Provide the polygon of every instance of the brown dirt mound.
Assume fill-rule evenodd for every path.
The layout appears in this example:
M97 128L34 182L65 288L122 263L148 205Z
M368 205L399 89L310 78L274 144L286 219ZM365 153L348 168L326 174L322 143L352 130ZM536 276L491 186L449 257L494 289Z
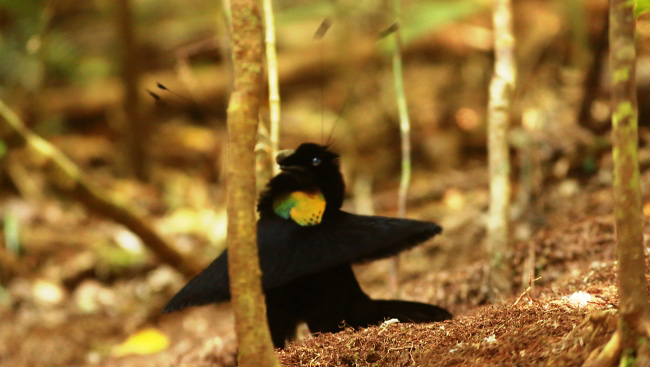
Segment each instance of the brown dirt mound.
M605 341L615 327L615 321L606 323L606 328L599 328L596 336L593 332L596 323L586 318L586 308L581 309L571 305L566 301L554 302L530 302L524 305L484 307L475 314L436 324L427 325L405 324L401 323L370 328L357 332L350 329L337 334L325 334L296 343L277 353L284 366L465 366L469 365L530 366L553 361L555 366L580 365L594 348Z

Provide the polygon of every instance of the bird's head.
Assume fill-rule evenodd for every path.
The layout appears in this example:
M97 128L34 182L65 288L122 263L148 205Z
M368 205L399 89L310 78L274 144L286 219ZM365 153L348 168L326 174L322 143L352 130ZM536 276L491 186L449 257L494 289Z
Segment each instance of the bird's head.
M329 203L339 208L343 199L344 185L342 176L339 167L339 155L331 151L328 146L311 143L303 143L295 150L284 150L277 154L276 161L283 173L292 175L298 179L305 187L316 187L322 191Z
M283 150L277 154L276 161L280 168L284 172L292 172L303 175L312 176L317 176L333 169L338 171L339 167L338 161L339 155L329 150L327 146L320 145L313 143L303 143L295 150Z

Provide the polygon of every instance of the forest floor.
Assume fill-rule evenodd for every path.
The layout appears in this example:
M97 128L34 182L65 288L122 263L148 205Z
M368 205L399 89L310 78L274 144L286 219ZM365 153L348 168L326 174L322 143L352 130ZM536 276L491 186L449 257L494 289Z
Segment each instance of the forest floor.
M390 260L358 266L355 270L364 289L374 298L397 297L442 305L455 314L454 319L440 323L417 325L391 322L359 331L348 330L338 333L303 337L277 353L285 366L439 366L470 365L530 366L544 364L556 366L579 366L597 348L604 343L615 329L617 306L614 232L611 191L603 185L591 184L581 185L571 180L548 187L529 212L536 215L513 223L515 235L525 231L527 240L519 240L510 259L516 272L513 276L513 292L499 302L489 304L485 284L486 264L482 251L482 212L485 206L485 194L448 192L437 202L424 203L413 210L414 216L426 218L431 206L444 205L461 208L455 215L450 212L441 225L449 229L438 239L402 255L399 291L397 295L387 285ZM51 203L43 207L30 209L23 202L25 216L30 218L27 242L38 243L41 237L62 245L54 251L33 244L23 266L38 270L15 276L7 289L13 300L0 307L0 364L8 366L211 366L234 365L236 348L232 313L228 304L194 308L171 314L161 314L162 305L185 281L175 271L166 267L141 266L127 272L101 276L100 270L64 275L82 261L74 244L88 237L113 235L117 229L93 218L87 218L72 207ZM155 328L170 344L155 354L129 356L115 350L131 335L146 328ZM62 281L58 286L47 283L54 272Z
M295 343L279 353L282 364L289 366L487 366L580 366L594 350L605 343L615 330L617 301L613 218L610 214L611 196L608 190L598 189L593 191L577 192L567 200L551 199L552 211L548 213L545 224L527 241L519 242L511 259L515 270L525 268L526 261L535 263L535 277L524 290L522 284L526 278L520 271L512 286L518 283L522 291L511 294L501 302L486 305L485 286L485 261L477 260L446 271L435 270L407 282L405 287L418 289L411 296L428 287L439 288L434 291L443 294L438 302L456 313L455 319L436 324L422 325L394 323L371 328L358 332L351 330L336 334L322 335ZM552 188L548 195L554 196Z

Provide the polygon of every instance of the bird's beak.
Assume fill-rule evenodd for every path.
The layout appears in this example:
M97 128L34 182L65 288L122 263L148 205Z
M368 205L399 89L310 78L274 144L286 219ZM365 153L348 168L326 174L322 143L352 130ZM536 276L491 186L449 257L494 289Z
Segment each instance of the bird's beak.
M288 149L290 150L283 150L278 153L276 157L276 163L280 165L280 169L283 171L288 172L294 171L292 172L300 172L304 171L304 168L296 165L283 165L282 162L283 160L293 154L296 151Z
M276 157L276 162L277 164L281 164L282 159L283 160L294 153L296 151L289 149L285 150L283 150L278 153Z

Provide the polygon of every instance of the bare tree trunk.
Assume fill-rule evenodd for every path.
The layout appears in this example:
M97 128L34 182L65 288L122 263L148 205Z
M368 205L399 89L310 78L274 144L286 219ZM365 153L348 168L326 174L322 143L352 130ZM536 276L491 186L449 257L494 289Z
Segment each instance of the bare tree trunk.
M263 30L259 6L257 0L232 0L231 5L232 16L231 29L233 44L234 89L229 102L227 123L229 142L227 167L228 175L227 194L229 270L231 285L232 303L234 308L239 349L239 365L245 367L279 366L273 350L266 314L265 302L261 284L261 272L259 264L256 233L255 201L256 197L255 159L256 132L261 94L263 86Z
M508 147L508 127L511 114L511 108L516 76L514 56L514 36L512 30L512 9L510 0L494 0L493 18L495 45L495 59L494 72L489 91L488 122L488 146L490 185L490 206L489 211L487 245L490 258L489 290L491 298L510 290L511 286L511 269L505 258L508 250L508 225L510 201L510 184L509 180L510 166Z
M640 190L638 156L638 114L635 77L636 73L635 22L632 4L624 0L610 0L610 59L612 71L612 88L611 103L612 107L615 211L617 243L617 253L619 277L620 312L622 321L632 326L637 324L639 320L647 311L647 282L645 276L646 267L643 240L642 208Z
M124 96L123 102L126 124L125 128L121 131L124 143L128 150L127 162L134 176L141 180L146 180L148 176L148 167L146 149L149 131L147 123L140 110L139 83L141 64L140 54L133 25L133 17L129 0L116 0L117 15L117 25L122 44L121 56L122 66L122 75L124 87Z
M258 195L265 189L267 184L273 176L275 164L274 156L277 154L273 153L270 141L271 138L269 130L262 121L260 122L257 131L257 143L255 148L256 164L255 170L256 172L256 187Z
M599 366L632 365L636 359L637 365L647 365L650 361L650 354L647 347L649 342L650 322L648 300L648 284L645 276L646 264L643 242L643 223L638 160L638 112L636 90L636 61L634 4L626 0L610 0L610 27L609 32L612 85L611 97L614 170L614 188L618 270L619 302L619 321L618 330L594 360L588 360L584 365Z

